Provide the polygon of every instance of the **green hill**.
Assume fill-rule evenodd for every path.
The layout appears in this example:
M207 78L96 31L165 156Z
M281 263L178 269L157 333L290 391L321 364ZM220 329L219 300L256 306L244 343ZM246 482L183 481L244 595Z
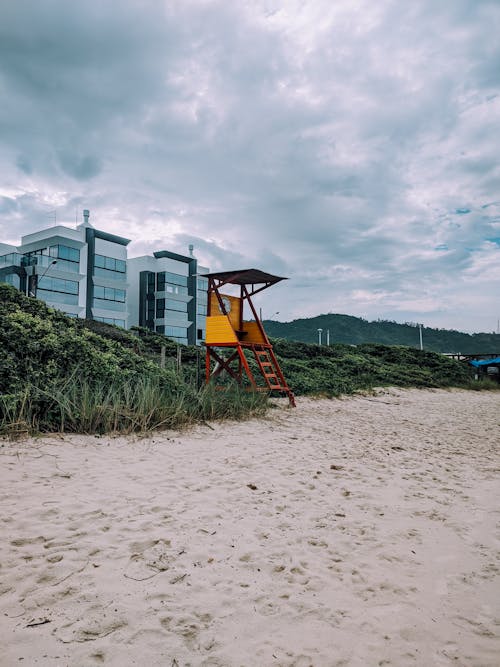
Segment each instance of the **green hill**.
M265 321L265 328L270 336L280 338L311 343L318 343L318 328L323 329L322 341L325 345L328 329L330 333L330 343L343 343L353 345L368 343L377 343L387 345L401 345L420 348L419 325L411 323L401 324L389 321L369 321L353 316L338 314L324 314L313 318L304 318L287 322ZM422 327L423 349L443 353L482 354L500 354L500 334L490 333L469 334L451 330Z

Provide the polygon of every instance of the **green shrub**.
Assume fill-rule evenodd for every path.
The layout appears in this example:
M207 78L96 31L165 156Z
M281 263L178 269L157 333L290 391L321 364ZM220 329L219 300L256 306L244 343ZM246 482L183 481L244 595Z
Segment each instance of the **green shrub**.
M177 345L164 337L141 330L135 333L97 322L69 318L40 301L27 297L8 285L0 284L0 433L61 431L90 433L115 431L126 432L172 427L212 418L242 418L264 411L267 397L260 394L253 396L234 388L226 392L215 392L210 387L198 392L196 368L199 350L182 347L183 366L179 372L176 368ZM160 368L159 357L162 345L166 348L167 363L165 368Z
M274 341L274 349L288 382L296 394L307 394L311 393L336 396L362 390L369 390L377 386L424 387L468 387L471 377L471 371L467 365L439 354L401 346L388 346L376 344L366 344L355 346L336 344L328 347L279 339Z

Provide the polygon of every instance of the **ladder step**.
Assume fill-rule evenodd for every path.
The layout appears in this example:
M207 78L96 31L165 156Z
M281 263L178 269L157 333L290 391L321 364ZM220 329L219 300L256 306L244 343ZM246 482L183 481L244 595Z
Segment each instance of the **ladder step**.
M293 393L287 385L282 375L281 370L278 364L269 348L254 344L251 348L262 375L269 391L279 391L287 394L291 406L295 406ZM265 390L265 388L258 388L261 390Z

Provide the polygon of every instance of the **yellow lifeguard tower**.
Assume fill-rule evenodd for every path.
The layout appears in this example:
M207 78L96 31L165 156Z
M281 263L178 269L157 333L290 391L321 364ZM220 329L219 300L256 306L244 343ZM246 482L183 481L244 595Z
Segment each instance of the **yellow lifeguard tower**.
M208 303L206 327L206 382L216 382L217 378L225 371L241 385L245 374L254 390L277 391L288 396L290 405L296 407L293 392L288 386L252 301L254 295L284 279L255 269L247 269L212 273L205 275L208 280ZM245 350L253 355L262 376L264 384L258 384L256 378L249 365ZM236 286L237 296L226 294L219 291L227 285ZM244 321L244 308L247 303L253 316L253 321ZM224 348L228 348L229 356L224 356Z

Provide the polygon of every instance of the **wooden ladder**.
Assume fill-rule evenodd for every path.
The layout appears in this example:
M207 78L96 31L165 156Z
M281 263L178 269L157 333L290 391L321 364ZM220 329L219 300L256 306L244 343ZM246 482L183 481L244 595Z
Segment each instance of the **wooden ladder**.
M295 408L295 400L293 392L288 386L278 362L271 347L255 344L251 348L267 387L269 390L280 391L288 396L290 405Z

